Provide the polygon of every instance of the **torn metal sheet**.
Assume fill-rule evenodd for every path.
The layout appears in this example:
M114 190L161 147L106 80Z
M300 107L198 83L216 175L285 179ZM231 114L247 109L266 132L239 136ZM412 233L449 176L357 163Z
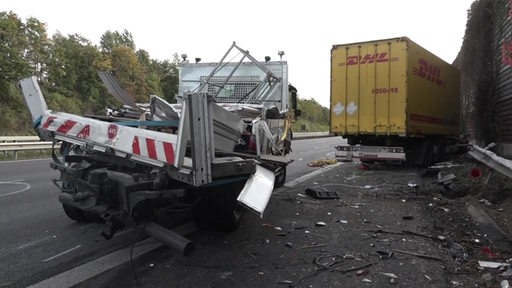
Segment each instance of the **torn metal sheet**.
M468 153L470 156L491 168L497 171L510 178L512 178L512 161L501 157L490 151L484 148L481 148L477 146L473 145L471 149ZM491 147L493 145L488 145Z
M274 186L275 176L273 172L261 166L257 165L256 167L256 171L247 181L244 187L238 197L237 200L244 205L258 213L261 218L271 196Z

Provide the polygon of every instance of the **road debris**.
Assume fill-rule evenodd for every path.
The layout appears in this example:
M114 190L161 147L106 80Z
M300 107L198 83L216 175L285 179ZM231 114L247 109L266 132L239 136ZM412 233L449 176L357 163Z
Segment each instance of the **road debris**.
M443 176L441 172L440 171L437 177L438 177L438 183L442 184L446 189L452 189L453 187L453 183L456 178L456 176L452 173L448 174Z
M507 267L511 265L508 263L502 262L498 262L484 261L478 260L479 267L486 268L490 268L497 269L495 268Z
M320 160L317 160L309 162L308 165L310 167L323 167L325 166L337 164L339 162L335 159L324 159Z
M393 254L393 252L391 251L387 251L377 250L376 252L380 259L383 260L387 260L391 258L392 258Z
M367 270L358 270L356 273L357 276L363 276L368 274L370 272Z
M418 188L418 184L414 182L416 181L412 180L407 184L408 186L409 187L414 188Z
M399 277L397 276L396 275L392 273L387 273L381 272L379 273L390 278L398 279L397 278Z
M512 268L509 266L504 272L499 275L506 278L508 278L512 277Z
M321 269L322 269L344 273L361 270L370 266L374 264L374 263L367 259L363 257L356 257L352 255L323 255L325 256L314 257L313 262ZM356 266L350 265L348 264L349 260L358 261L363 261L367 263Z
M325 244L313 244L315 245L309 245L301 247L304 249L317 248L324 247L327 245Z
M306 188L306 191L305 189L306 194L314 198L319 199L339 199L340 197L339 193L337 192L333 192L325 190L322 190L310 188Z
M481 248L481 252L482 252L490 259L496 259L498 256L496 252L492 251L490 247L488 246L482 246Z
M422 254L420 254L413 252L396 249L394 249L394 251L399 253L411 255L422 258L430 259L435 260L442 261L442 258L438 257L439 256L434 256Z

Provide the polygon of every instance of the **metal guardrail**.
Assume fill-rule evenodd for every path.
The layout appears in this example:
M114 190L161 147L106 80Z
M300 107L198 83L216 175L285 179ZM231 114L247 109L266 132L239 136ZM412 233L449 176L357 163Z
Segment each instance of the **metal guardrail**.
M494 170L499 172L509 178L512 178L512 160L500 157L493 152L488 150L487 148L482 148L472 144L472 147L468 154L475 159L486 165Z
M52 142L45 141L41 141L38 136L0 136L0 151L7 155L8 152L12 152L15 160L18 159L18 152L22 151L35 150L46 150L52 148Z
M18 158L17 152L21 151L36 150L44 150L52 148L52 142L48 141L41 141L38 136L0 136L0 152L6 153L10 152L14 153L14 159ZM326 137L330 136L329 132L296 132L292 134L294 139L304 139Z

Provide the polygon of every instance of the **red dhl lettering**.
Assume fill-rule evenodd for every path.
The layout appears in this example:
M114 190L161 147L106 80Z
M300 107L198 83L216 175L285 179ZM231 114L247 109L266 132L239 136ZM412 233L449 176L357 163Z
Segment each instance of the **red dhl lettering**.
M347 62L337 64L340 66L362 65L367 64L380 63L397 61L400 59L397 57L392 58L388 57L388 52L381 52L383 53L366 54L362 56L360 55L355 55L347 56L346 61Z
M446 81L442 80L441 77L441 68L438 66L431 63L424 59L420 58L418 62L419 66L420 67L414 67L412 68L413 74L414 75L418 76L434 83L440 86L444 86L446 85Z
M363 56L357 55L348 56L347 59L346 64L347 66L351 65L364 64L369 64L377 62L377 63L382 62L388 62L389 58L387 57L388 53L386 52L382 52L384 53L367 54Z

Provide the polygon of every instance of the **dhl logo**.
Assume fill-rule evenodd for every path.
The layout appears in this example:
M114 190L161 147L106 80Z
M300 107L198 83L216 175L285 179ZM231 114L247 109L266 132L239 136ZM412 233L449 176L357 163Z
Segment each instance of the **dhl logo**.
M413 75L415 75L425 79L443 87L446 85L446 81L442 80L441 77L441 68L435 64L431 63L424 59L420 58L418 62L419 66L420 67L413 67L412 69Z
M355 55L347 56L346 61L346 63L339 63L339 66L343 66L358 65L377 63L396 61L399 59L397 58L389 58L387 52L383 52L381 53L373 53L366 54L363 56L359 55Z

